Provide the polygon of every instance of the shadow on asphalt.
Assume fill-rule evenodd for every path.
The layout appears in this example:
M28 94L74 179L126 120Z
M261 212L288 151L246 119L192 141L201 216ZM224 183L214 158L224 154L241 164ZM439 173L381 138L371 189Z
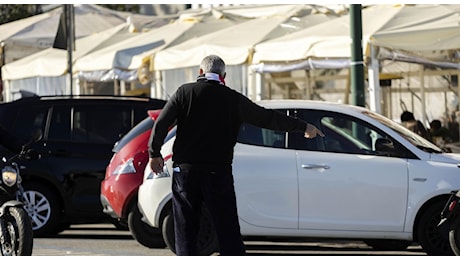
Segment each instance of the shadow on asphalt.
M69 228L55 235L41 236L41 238L57 238L70 239L68 238L75 239L104 239L119 240L134 239L130 233L128 229L119 229L109 224L107 225L73 225Z
M250 256L285 256L318 255L340 255L355 256L374 255L396 256L419 255L426 255L420 248L409 249L405 251L376 251L371 248L355 247L351 246L347 247L322 246L296 245L295 244L289 245L284 245L272 244L268 245L260 244L261 245L254 244L246 245L247 255Z
M362 242L358 241L338 241L334 240L314 241L297 241L299 240L289 241L284 240L278 241L272 241L249 239L245 239L246 250L248 256L321 256L329 255L334 256L367 256L371 255L394 256L426 255L418 245L410 246L404 251L376 251ZM116 228L110 225L73 225L68 229L54 236L47 236L46 238L64 239L93 240L134 240L129 231Z

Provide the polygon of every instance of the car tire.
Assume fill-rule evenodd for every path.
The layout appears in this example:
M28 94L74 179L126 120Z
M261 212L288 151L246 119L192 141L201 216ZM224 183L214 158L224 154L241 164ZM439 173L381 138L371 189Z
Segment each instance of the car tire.
M374 239L370 240L366 240L364 241L367 245L372 247L374 250L387 251L400 251L404 250L413 243L412 241L402 240L393 240L377 239Z
M161 229L153 227L141 220L143 216L136 204L132 209L128 215L128 226L131 234L136 241L142 245L149 248L165 248L166 246L161 233Z
M60 221L62 214L62 208L55 193L51 189L44 185L37 183L24 183L24 196L26 201L25 208L31 218L35 238L36 237L41 237L54 235L62 231L62 226L60 225Z
M439 229L438 224L441 218L440 214L445 205L445 201L439 201L431 205L426 209L424 211L421 216L417 226L418 242L422 248L428 255L443 256L449 255L453 255L448 239L445 235L443 236Z
M460 226L457 222L451 229L449 232L449 242L454 255L456 256L460 256Z
M122 219L118 220L119 219L116 219L112 221L112 223L115 227L118 230L129 231L129 227L127 221Z
M218 251L218 245L216 236L215 232L209 212L203 207L202 216L200 220L200 229L198 235L198 245L199 255L208 256ZM163 221L162 228L163 237L166 244L169 249L176 255L175 243L174 220L172 210L169 210L165 217Z

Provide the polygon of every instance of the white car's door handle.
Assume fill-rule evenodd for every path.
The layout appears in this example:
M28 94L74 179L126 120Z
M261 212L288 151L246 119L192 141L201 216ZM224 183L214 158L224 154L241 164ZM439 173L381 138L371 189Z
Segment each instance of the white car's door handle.
M318 164L302 164L302 166L301 167L305 169L330 169L330 166L326 165Z

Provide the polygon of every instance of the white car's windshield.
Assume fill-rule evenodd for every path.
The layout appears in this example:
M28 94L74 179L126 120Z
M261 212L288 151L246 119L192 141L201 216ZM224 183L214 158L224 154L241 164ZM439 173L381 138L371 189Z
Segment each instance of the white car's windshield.
M438 147L429 141L425 139L419 135L406 128L398 123L391 120L379 114L370 111L366 111L362 113L378 121L396 132L402 137L414 145L421 149L430 152L442 153L442 149Z

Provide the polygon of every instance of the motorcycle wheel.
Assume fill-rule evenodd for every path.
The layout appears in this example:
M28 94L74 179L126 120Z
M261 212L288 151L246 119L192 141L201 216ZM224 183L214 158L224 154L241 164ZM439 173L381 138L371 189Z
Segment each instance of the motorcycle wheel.
M459 256L460 254L460 226L458 223L457 225L449 231L449 243L454 255Z
M9 207L9 214L4 217L6 230L9 234L10 241L7 241L10 246L7 250L2 244L1 249L2 256L3 255L28 256L32 256L33 242L33 233L31 221L27 212L23 208L13 207Z

